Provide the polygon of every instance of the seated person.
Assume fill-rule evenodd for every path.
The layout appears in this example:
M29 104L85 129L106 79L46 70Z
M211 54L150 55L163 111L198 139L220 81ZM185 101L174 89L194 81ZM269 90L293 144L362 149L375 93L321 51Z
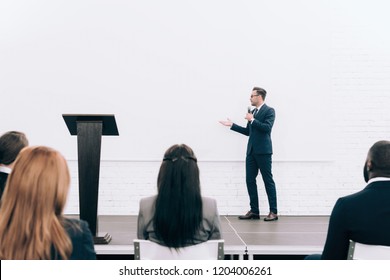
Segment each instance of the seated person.
M197 244L212 239L221 239L221 233L219 216L216 201L211 198L202 197L200 187L199 171L196 158L191 148L183 144L170 147L166 152L158 174L157 185L158 194L154 196L141 199L138 220L138 238L150 240L171 248L178 248Z
M3 134L0 138L0 199L1 199L9 173L11 172L14 162L21 149L28 146L28 141L24 133L16 131L10 131Z
M70 184L70 176L66 160L60 153L50 148L39 146L41 147L27 147L22 150L16 159L14 167L8 179L0 210L0 259L17 260L81 259L96 259L92 235L86 222L80 220L68 219L63 216L63 211L66 201Z
M347 259L349 244L349 240L366 244L390 246L390 185L390 141L379 141L370 148L364 167L364 179L368 184L364 189L358 192L338 199L331 214L326 242L323 250L322 255L310 255L305 259L343 260Z

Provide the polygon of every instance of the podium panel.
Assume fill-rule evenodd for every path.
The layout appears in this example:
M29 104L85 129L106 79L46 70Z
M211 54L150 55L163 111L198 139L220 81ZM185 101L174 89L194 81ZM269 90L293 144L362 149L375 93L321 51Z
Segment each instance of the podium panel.
M102 135L119 135L114 115L62 115L72 136L77 135L78 152L79 192L79 197L80 219L87 221L94 238L95 244L108 244L112 237L107 233L99 233L97 216L98 204L101 148L101 141Z

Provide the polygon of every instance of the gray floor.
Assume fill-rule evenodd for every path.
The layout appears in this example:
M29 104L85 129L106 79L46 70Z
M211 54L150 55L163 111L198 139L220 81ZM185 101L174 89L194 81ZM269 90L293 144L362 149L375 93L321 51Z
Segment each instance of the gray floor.
M305 255L321 252L325 241L329 218L328 216L281 216L278 221L272 222L265 222L262 220L238 220L237 216L221 216L222 237L225 241L225 255L235 258L246 259L255 259L259 258L272 259L289 259L293 256L297 256L298 259ZM133 244L133 240L136 239L137 216L99 216L98 221L98 228L99 232L108 232L112 237L111 243L104 245L95 245L95 250L103 259L111 255L114 260L115 256L119 257L132 256L134 253Z

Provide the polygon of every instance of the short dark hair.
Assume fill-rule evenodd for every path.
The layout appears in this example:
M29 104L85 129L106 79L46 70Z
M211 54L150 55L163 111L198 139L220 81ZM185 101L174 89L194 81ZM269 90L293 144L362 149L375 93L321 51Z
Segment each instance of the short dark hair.
M265 89L258 87L254 87L252 91L256 91L257 94L262 96L263 100L265 100L266 96L267 93Z
M373 171L376 172L386 173L390 173L390 141L382 140L377 142L370 148L368 155L369 160L370 159L372 166Z
M15 160L19 153L24 147L28 146L28 141L24 133L17 131L11 131L4 133L0 138L0 164L8 165L15 161Z

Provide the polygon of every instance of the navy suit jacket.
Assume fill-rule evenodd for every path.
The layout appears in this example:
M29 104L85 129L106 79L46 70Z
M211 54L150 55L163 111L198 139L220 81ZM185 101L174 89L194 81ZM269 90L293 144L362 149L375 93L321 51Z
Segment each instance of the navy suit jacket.
M72 260L96 260L96 255L94 247L93 237L89 228L88 223L82 220L64 218L64 225L65 229L69 236L71 240L73 248L71 255L69 259ZM52 253L53 259L61 259L56 253L52 247Z
M324 248L322 255L322 259L347 259L348 248L350 240L365 244L384 245L390 246L390 181L377 181L369 184L361 191L351 195L343 197L338 199L331 214L326 242Z
M273 154L272 146L271 133L272 129L275 119L275 110L265 104L259 110L254 118L253 122L248 122L246 127L243 127L236 124L232 124L231 130L238 132L245 135L249 137L247 148L247 155L252 153L257 154Z

